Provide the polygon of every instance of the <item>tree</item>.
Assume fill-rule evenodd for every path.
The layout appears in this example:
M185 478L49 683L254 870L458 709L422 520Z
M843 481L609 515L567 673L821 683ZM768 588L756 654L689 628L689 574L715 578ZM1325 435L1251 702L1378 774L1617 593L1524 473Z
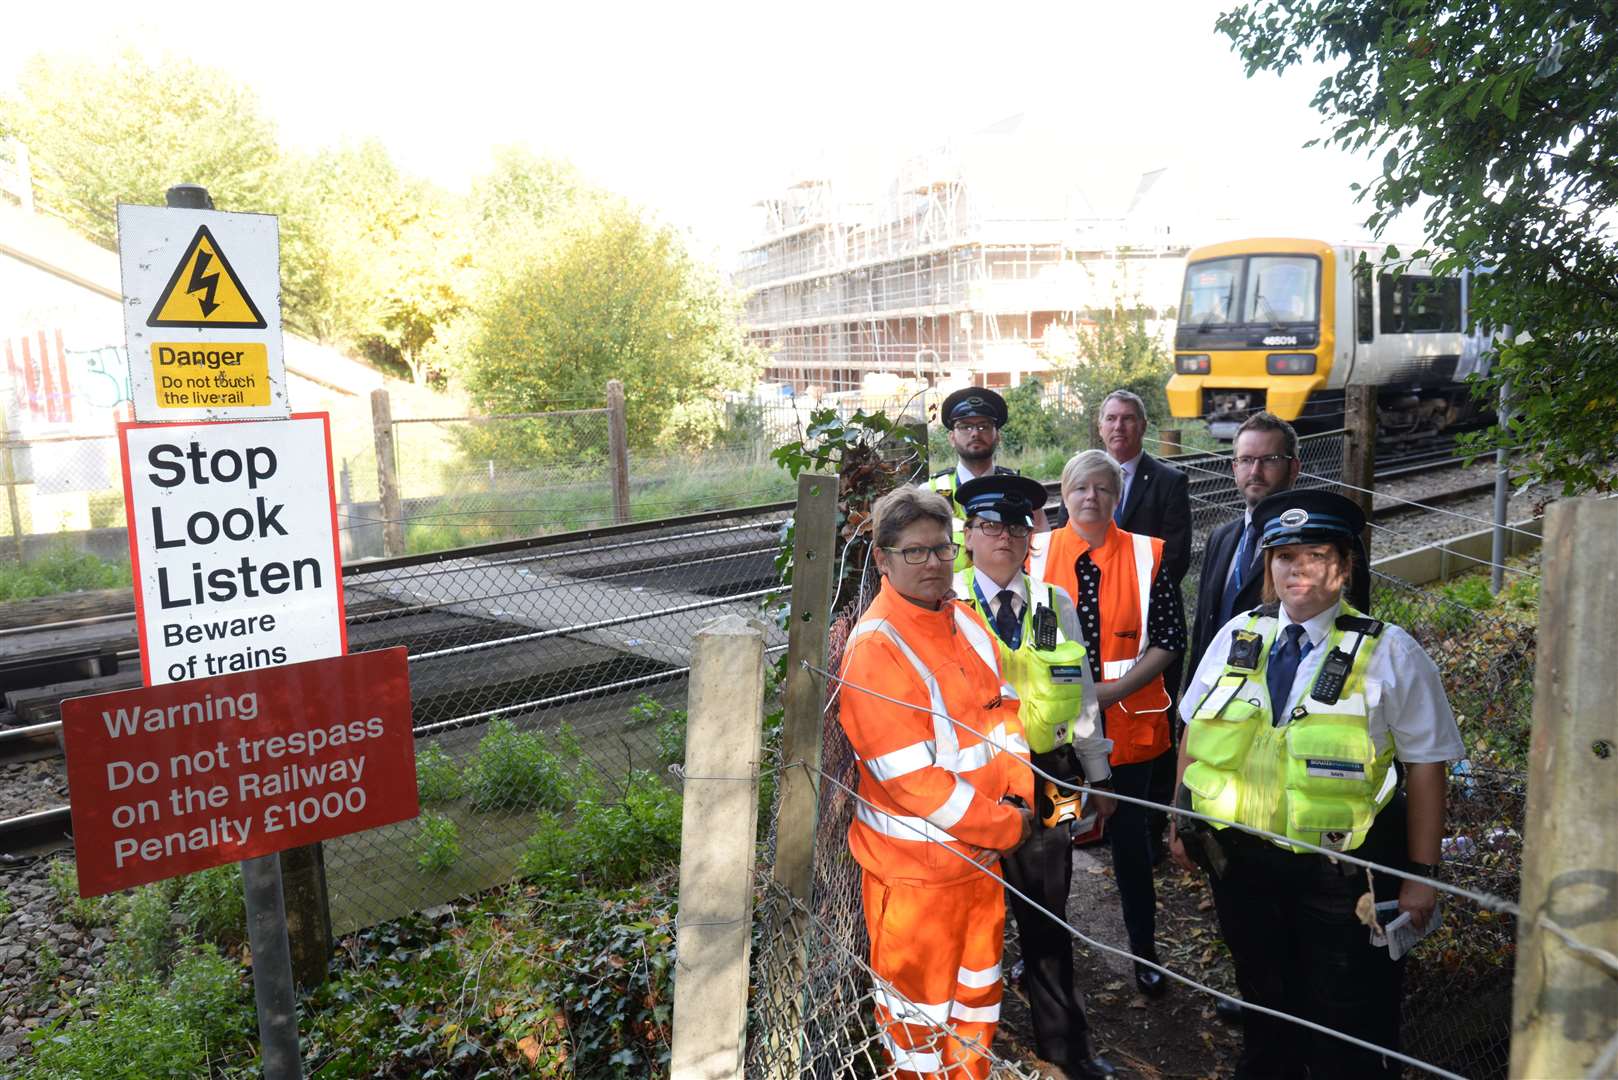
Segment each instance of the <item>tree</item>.
M1164 388L1173 371L1173 363L1163 343L1147 326L1144 308L1126 308L1120 300L1109 310L1102 311L1072 334L1048 333L1041 353L1059 374L1065 396L1072 395L1075 407L1085 416L1094 438L1101 404L1109 392L1120 389L1133 391L1146 402L1149 422L1160 425L1169 422L1170 414Z
M1476 385L1480 398L1492 402L1502 382L1509 384L1515 408L1500 429L1472 444L1523 447L1532 477L1560 481L1566 492L1613 487L1618 434L1618 78L1618 2L1598 0L1572 4L1551 0L1430 0L1264 0L1239 6L1217 21L1246 61L1249 76L1264 69L1278 73L1308 60L1333 66L1312 100L1331 126L1323 141L1381 158L1380 172L1359 190L1371 208L1366 224L1378 232L1407 208L1424 207L1425 230L1440 274L1487 266L1492 272L1474 278L1471 313L1487 330L1511 329L1495 352L1493 371ZM1430 253L1389 251L1394 260Z
M476 328L461 372L469 395L484 412L542 411L558 400L600 400L606 381L615 377L625 382L630 445L650 447L678 405L717 397L722 390L747 386L756 378L761 359L744 341L737 318L737 301L712 270L693 261L672 229L650 223L629 206L613 203L571 212L542 231L543 239L509 268L491 268L482 284L487 297L474 310ZM498 449L506 457L521 458L528 450L512 441Z

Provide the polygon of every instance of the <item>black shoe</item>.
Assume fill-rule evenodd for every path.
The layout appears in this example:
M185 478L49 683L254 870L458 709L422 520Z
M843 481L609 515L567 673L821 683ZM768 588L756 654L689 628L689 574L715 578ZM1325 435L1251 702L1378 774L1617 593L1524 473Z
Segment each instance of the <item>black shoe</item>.
M1140 993L1147 998L1159 998L1167 991L1168 978L1160 972L1136 960L1134 966L1134 974L1135 982Z
M1068 1078L1082 1078L1082 1080L1109 1080L1117 1075L1117 1070L1108 1060L1097 1053L1087 1058L1070 1058L1063 1069Z
M1232 1024L1239 1024L1243 1022L1245 1012L1239 1003L1220 998L1215 1001L1215 1012L1218 1020Z

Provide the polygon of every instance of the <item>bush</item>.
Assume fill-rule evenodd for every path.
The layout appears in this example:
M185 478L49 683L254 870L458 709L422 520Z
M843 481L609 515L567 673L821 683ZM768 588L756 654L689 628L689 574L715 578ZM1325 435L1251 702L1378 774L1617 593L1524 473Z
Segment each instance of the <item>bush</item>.
M20 1080L182 1080L207 1075L208 1055L201 1035L187 1023L188 1008L157 983L146 979L127 983L114 980L104 991L94 1020L69 1023L65 1017L44 1025L31 1035L35 1058Z
M609 806L593 795L580 801L570 821L548 811L541 811L518 868L521 873L558 888L571 889L580 881L607 888L624 886L646 878L657 869L679 859L682 799L651 774L638 770L629 775L622 800Z
M0 565L0 602L84 590L112 588L128 586L132 581L129 564L120 562L106 562L95 556L64 545L55 548L40 557L24 563L9 563Z
M198 936L227 948L246 941L246 923L245 902L240 871L234 864L209 869L181 878L176 906Z
M575 800L575 784L565 760L550 750L544 737L536 733L518 731L510 720L501 718L493 721L463 773L463 778L473 810L522 810L534 808L565 809Z
M655 725L656 752L659 763L665 767L672 764L683 762L688 717L685 710L673 709L647 694L641 694L629 711L626 727L633 730Z
M108 950L109 960L119 974L136 979L154 977L164 971L173 951L174 935L171 917L174 895L170 881L142 885L127 896L116 929L116 935Z
M454 820L442 814L430 813L421 816L418 822L418 830L412 842L418 867L428 873L443 873L452 867L459 859L461 852L458 827Z
M212 1054L256 1032L254 1011L248 999L248 987L242 966L222 956L214 946L205 943L190 947L177 958L167 991L178 1003L183 1024L200 1037L205 1050Z
M424 805L433 805L455 801L465 792L462 777L453 760L442 748L436 745L430 745L418 751L416 758L416 770L419 800Z
M52 861L47 870L47 880L69 921L74 925L85 928L100 924L111 918L112 906L107 897L79 898L75 863L71 859L59 858Z

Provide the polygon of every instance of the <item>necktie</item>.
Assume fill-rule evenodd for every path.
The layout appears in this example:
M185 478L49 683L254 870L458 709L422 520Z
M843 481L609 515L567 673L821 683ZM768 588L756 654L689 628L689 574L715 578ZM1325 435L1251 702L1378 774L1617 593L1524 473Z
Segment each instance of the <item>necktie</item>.
M1127 501L1132 475L1126 469L1123 473L1123 483L1113 517L1115 524L1122 526L1124 512Z
M1252 555L1252 547L1256 534L1256 524L1250 521L1244 529L1232 560L1231 572L1227 579L1221 602L1219 621L1221 625L1234 614L1237 596L1245 583L1248 568Z
M1285 714L1294 679L1302 659L1312 647L1312 643L1305 641L1299 646L1305 632L1303 625L1294 623L1285 627L1284 638L1269 663L1267 671L1267 680L1272 710L1272 723L1279 725Z
M1007 588L997 593L996 602L997 607L994 618L994 627L997 634L1009 648L1015 649L1019 646L1021 624L1016 607L1016 594Z

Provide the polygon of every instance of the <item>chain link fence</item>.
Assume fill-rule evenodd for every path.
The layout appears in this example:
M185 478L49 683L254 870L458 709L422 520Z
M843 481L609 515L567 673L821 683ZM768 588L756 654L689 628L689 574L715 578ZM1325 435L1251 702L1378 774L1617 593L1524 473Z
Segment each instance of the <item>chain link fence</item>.
M658 774L683 752L685 695L692 635L709 620L728 613L756 616L764 600L777 592L775 563L790 506L773 505L475 549L351 567L345 578L351 651L409 646L422 819L331 841L324 847L334 927L340 933L512 880L546 812L563 823L580 799L616 802L641 770ZM785 631L776 631L770 645L784 650Z
M31 562L65 546L90 552L105 558L127 558L122 482L117 438L113 436L56 435L0 438L0 558Z

